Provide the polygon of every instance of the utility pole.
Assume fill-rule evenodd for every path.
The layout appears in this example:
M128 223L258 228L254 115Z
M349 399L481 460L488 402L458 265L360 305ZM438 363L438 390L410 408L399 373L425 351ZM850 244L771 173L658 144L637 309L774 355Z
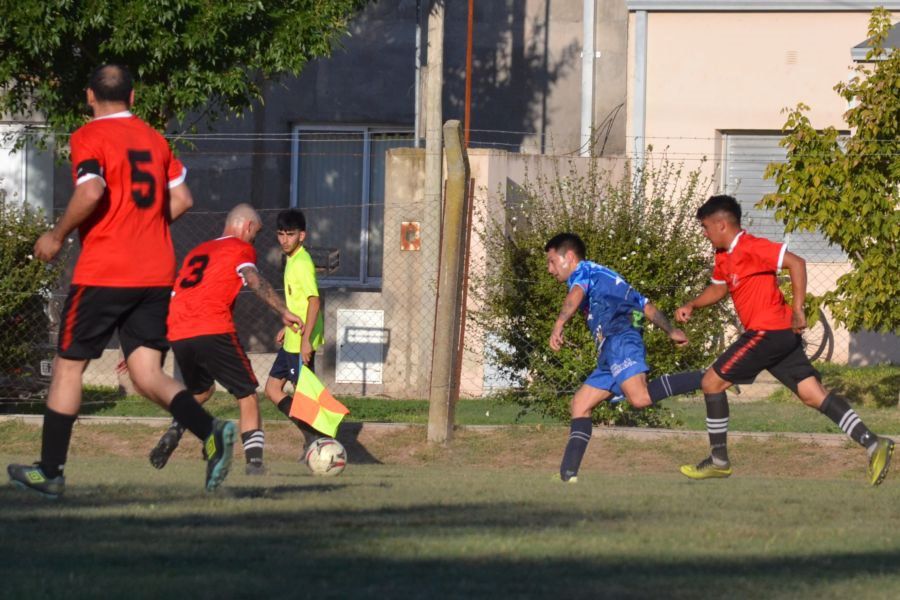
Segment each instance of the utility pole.
M453 432L455 405L459 390L459 369L462 314L464 310L462 290L465 252L469 167L461 125L458 120L449 120L444 126L444 135L447 163L447 177L445 211L442 230L438 296L436 312L428 427L428 441L442 443L450 440Z
M426 300L437 318L439 265L443 208L442 101L443 75L444 0L431 0L427 26L427 64L425 88L425 119L424 228L423 251L427 253L425 264L429 266L424 276L433 278L432 294ZM446 433L432 433L433 422L437 422L434 394L435 385L440 385L435 379L435 367L438 355L447 350L433 344L431 360L431 406L428 430L428 440L442 442L446 440ZM437 425L437 430L446 431L447 426L445 418L443 423ZM438 413L447 411L438 409Z

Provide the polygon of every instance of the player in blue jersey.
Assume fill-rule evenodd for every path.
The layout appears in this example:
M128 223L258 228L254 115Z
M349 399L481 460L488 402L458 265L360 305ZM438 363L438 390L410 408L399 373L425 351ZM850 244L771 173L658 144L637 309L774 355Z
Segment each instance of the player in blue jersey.
M683 331L672 326L669 321L651 302L632 287L617 273L606 267L585 259L585 244L575 233L560 233L545 243L548 271L558 282L567 284L569 290L549 339L550 348L556 352L563 346L563 327L580 309L584 312L598 351L597 366L572 398L570 434L560 468L561 481L574 482L592 432L591 412L598 404L622 394L635 409L648 407L667 397L699 390L703 372L695 371L663 376L648 382L646 374L650 369L646 362L646 352L642 337L644 317L662 329L677 346L686 346L689 341Z

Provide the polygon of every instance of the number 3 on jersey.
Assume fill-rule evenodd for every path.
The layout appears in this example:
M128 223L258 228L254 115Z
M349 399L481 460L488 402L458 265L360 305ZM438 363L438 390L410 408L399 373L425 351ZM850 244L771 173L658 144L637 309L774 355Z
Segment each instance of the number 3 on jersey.
M188 261L187 266L193 268L186 277L183 277L179 283L179 287L184 288L189 288L197 285L203 280L204 271L208 265L209 261L209 255L196 255Z
M152 206L154 201L156 188L156 183L151 172L141 170L141 165L147 163L152 163L152 156L149 150L139 150L129 149L127 153L131 169L132 197L137 206L141 208L148 208Z

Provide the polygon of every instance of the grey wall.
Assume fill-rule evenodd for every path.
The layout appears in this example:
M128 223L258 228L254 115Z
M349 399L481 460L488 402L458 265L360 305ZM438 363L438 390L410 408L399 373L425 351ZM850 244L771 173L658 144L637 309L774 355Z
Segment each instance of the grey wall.
M413 128L416 0L380 0L367 7L351 24L349 36L343 38L331 57L311 62L299 77L265 85L265 100L241 117L215 122L213 131L219 134L241 134L216 140L194 140L194 147L181 147L181 155L190 170L188 181L200 207L222 210L241 200L262 208L286 207L290 192L290 143L284 137L273 141L273 134L288 135L296 124L359 124ZM582 13L582 0L493 0L475 3L471 145L532 153L565 154L579 150ZM624 0L597 0L595 48L602 53L595 66L595 125L598 129L594 152L610 156L624 152L627 15ZM463 119L465 90L466 1L446 2L444 119ZM65 203L72 188L57 185L57 207ZM202 134L210 131L201 119L199 129Z

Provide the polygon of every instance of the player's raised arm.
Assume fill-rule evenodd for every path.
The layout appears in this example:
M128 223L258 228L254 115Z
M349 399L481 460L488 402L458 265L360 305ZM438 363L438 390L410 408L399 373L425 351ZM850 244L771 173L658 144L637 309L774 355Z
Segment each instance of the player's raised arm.
M549 340L549 344L552 350L559 351L563 343L563 329L565 325L575 314L585 298L585 293L582 287L578 285L574 285L565 298L561 311L555 323Z
M303 320L293 313L288 310L283 300L266 280L261 277L257 269L253 266L247 265L240 270L241 275L249 288L253 290L266 304L281 316L283 323L297 331L303 331Z
M649 300L644 307L644 313L649 320L655 325L665 331L671 340L678 346L684 346L688 344L688 339L683 331L673 326L664 314L655 307Z
M57 224L49 231L41 235L36 242L34 248L34 253L37 258L46 262L52 260L59 251L65 238L77 227L83 223L93 213L105 191L105 184L101 178L91 178L78 185L75 190L63 215Z
M727 285L724 283L714 283L707 286L701 294L675 311L675 317L677 321L682 322L688 321L694 309L709 306L717 303L726 297L728 293Z
M791 281L792 291L792 328L795 333L801 333L806 327L806 319L804 307L807 285L807 280L806 261L801 257L788 251L784 255L782 266L789 272Z

